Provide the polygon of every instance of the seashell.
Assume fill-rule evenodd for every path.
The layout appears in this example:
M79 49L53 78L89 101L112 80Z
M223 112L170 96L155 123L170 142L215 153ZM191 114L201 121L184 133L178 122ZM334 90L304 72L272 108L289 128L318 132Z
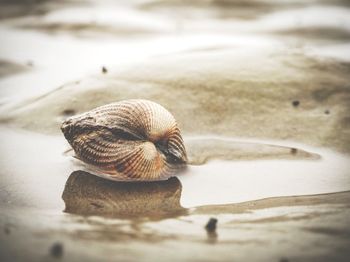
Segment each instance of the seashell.
M69 118L63 122L61 129L64 135L74 150L77 158L89 165L97 174L113 180L124 181L142 181L161 180L166 179L175 174L186 166L187 159L186 152L179 128L172 114L159 104L146 100L134 99L114 103L99 107L83 114Z

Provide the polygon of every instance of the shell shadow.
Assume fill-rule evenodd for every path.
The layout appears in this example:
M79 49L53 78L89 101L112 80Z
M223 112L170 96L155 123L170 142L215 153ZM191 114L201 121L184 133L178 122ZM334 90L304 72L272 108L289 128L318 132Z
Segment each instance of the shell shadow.
M96 215L109 217L128 218L148 217L157 218L173 217L187 214L187 210L180 205L182 186L180 181L177 177L172 177L167 180L162 181L142 182L124 182L112 181L104 179L83 171L74 171L69 177L66 183L62 196L65 203L65 208L64 212L83 215Z

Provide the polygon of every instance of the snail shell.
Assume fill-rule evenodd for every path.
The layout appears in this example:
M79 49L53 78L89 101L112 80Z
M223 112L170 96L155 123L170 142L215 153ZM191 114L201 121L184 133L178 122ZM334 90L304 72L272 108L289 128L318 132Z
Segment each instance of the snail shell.
M69 118L63 122L61 129L65 137L75 151L76 157L89 165L98 172L102 173L109 179L121 181L142 181L161 180L166 179L176 173L186 165L187 159L185 148L177 123L172 114L159 104L146 100L135 99L118 102L99 107L83 114Z

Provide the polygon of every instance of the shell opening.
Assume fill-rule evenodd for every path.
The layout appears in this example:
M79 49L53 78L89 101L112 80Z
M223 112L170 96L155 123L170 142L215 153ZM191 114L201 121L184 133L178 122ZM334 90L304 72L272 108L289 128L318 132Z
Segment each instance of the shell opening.
M173 147L169 146L168 140L167 139L163 139L156 142L155 141L155 145L158 151L164 155L169 163L176 164L184 164L186 163L186 159L181 152L181 151Z

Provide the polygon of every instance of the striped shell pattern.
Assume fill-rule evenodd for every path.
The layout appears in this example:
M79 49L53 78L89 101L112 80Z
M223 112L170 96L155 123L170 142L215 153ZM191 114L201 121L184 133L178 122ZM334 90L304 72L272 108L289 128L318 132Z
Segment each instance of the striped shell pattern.
M118 102L99 107L83 114L69 118L63 122L61 129L64 135L74 150L77 158L83 161L108 178L113 180L124 181L148 181L165 179L175 174L185 167L187 159L185 148L178 126L172 114L159 104L146 100L136 99Z

